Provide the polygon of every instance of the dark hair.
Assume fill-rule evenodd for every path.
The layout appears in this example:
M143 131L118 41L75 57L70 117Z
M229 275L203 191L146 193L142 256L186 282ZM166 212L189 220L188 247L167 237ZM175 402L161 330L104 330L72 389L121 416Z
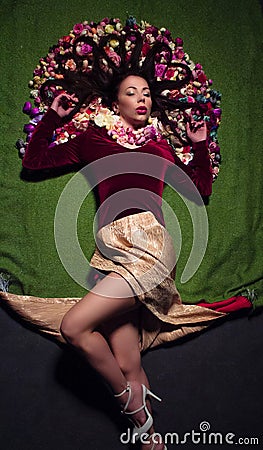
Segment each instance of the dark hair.
M135 75L143 78L148 82L152 97L152 112L157 116L164 126L168 125L176 136L181 139L176 131L174 121L169 120L169 111L178 109L183 110L189 108L193 108L193 104L177 101L165 96L164 91L179 90L190 81L192 74L188 65L172 61L172 50L165 42L156 42L148 52L142 63L141 60L141 54L143 43L142 35L137 30L130 30L135 44L127 62L127 53L125 47L125 39L121 36L114 34L103 36L98 45L93 41L92 37L86 36L81 36L75 40L73 48L73 56L77 70L73 72L63 69L66 59L62 59L60 69L64 76L63 80L49 80L43 84L40 90L40 95L45 102L49 94L49 89L51 85L57 85L61 86L69 92L76 94L79 99L78 104L67 118L68 121L76 114L84 103L87 104L96 98L101 97L104 105L111 107L116 98L120 83L129 75ZM155 70L155 66L156 62L160 56L161 52L165 52L168 68L172 62L173 67L180 67L183 75L181 80L160 80L156 77ZM81 70L83 63L84 56L79 55L76 49L79 42L84 42L92 47L93 59L92 70L86 73ZM118 40L118 52L120 59L117 64L111 59L105 51L105 47L111 39Z

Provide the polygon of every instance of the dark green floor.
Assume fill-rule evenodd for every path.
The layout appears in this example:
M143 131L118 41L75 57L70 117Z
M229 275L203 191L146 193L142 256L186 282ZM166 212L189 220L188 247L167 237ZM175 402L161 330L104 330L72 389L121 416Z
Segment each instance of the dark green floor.
M13 282L13 292L47 296L78 296L83 294L83 289L72 281L60 263L54 243L53 228L54 213L61 192L71 175L38 183L26 183L19 179L21 164L13 145L22 134L22 130L26 117L21 112L22 105L29 95L27 84L40 57L46 55L50 45L55 44L60 37L67 33L76 22L115 16L125 20L127 11L160 27L165 26L171 30L174 37L179 36L184 39L184 48L195 62L201 62L208 76L214 80L214 86L223 93L223 118L219 133L223 161L219 177L214 186L214 191L207 210L209 222L209 241L206 253L198 272L185 284L180 283L181 276L191 249L192 241L192 227L188 212L183 209L167 188L165 198L176 212L182 233L183 247L178 263L177 284L185 302L195 302L199 299L216 300L240 291L244 288L256 288L262 301L262 261L260 249L262 245L261 218L262 205L261 122L261 76L262 70L260 52L262 29L259 3L255 0L221 1L133 1L117 2L111 1L85 2L85 7L81 1L57 3L46 1L42 4L34 0L29 2L5 2L1 5L2 29L2 65L1 98L2 132L1 141L2 215L1 246L2 254L0 267L11 275ZM92 198L84 204L79 217L79 238L85 253L90 257L94 248L92 221L94 213Z

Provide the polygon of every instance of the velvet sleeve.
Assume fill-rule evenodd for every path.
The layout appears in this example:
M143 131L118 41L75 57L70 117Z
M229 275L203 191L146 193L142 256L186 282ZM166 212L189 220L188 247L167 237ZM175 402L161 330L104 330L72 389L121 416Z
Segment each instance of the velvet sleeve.
M81 163L80 153L81 145L82 147L83 134L63 144L55 145L50 147L54 130L61 126L62 122L60 117L53 109L49 109L37 126L33 133L22 162L23 167L27 169L36 170L48 169L66 166Z
M201 196L206 197L210 196L212 192L212 184L213 180L211 164L206 141L200 141L202 142L193 143L193 148L194 156L191 162L187 166L182 162L178 156L174 156L176 165L180 170L172 170L172 166L168 170L167 177L167 181L171 181L179 191L186 195L194 191L195 189L193 185L194 184L198 190Z

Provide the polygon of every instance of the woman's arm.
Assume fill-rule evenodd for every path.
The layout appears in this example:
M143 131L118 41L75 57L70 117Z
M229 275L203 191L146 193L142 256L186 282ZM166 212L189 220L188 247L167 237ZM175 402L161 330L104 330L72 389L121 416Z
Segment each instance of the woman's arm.
M198 190L201 196L206 197L210 196L212 192L212 184L213 180L211 163L207 145L207 130L205 122L194 124L187 123L186 127L187 135L192 142L192 146L194 154L192 161L187 165L182 162L178 156L175 156L175 163L181 170L174 172L169 170L167 182L171 176L174 181L175 179L176 187L178 190L186 195L195 190L194 185L190 182L192 181Z
M48 169L80 163L79 149L80 149L83 136L81 135L63 144L61 144L50 147L51 142L54 130L62 125L62 119L72 111L72 107L65 109L63 101L63 96L73 101L74 97L67 94L61 94L54 100L49 110L45 114L37 126L28 145L25 155L22 162L23 167L27 169L36 170Z

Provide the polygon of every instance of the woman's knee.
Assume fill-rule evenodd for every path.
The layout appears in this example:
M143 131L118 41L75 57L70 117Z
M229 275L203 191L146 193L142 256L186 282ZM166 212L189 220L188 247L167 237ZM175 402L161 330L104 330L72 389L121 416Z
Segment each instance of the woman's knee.
M67 313L63 318L60 327L60 331L64 339L70 344L79 348L81 339L82 331L77 321L70 315L72 314Z

